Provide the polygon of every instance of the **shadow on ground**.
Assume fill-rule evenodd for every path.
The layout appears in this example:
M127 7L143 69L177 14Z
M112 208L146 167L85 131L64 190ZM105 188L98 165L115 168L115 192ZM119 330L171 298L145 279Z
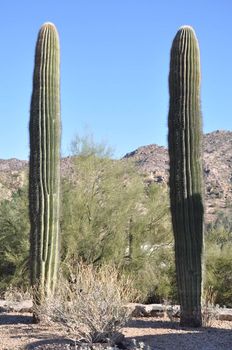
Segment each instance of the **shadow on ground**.
M32 322L32 316L21 315L9 314L5 314L1 315L0 313L0 325L5 325L22 324L31 324Z
M129 322L126 328L133 328L138 329L138 334L143 334L137 336L129 337L129 339L134 339L138 342L142 342L151 347L151 350L217 350L227 350L232 349L232 330L228 329L208 327L196 328L180 327L178 323L160 320L161 321L142 319L134 319ZM155 329L163 329L162 334L155 334ZM154 334L152 334L152 330L154 330Z
M136 318L131 320L125 328L126 339L130 340L134 339L138 342L142 342L150 346L151 350L228 350L232 349L232 330L223 328L194 328L180 327L177 322L172 322L161 319ZM15 339L15 344L17 344L17 339L25 339L26 346L21 349L30 350L74 350L75 348L72 340L64 337L59 330L50 329L39 324L35 325L32 322L32 316L28 315L6 314L0 314L0 324L7 332L11 340ZM9 350L9 347L4 348Z

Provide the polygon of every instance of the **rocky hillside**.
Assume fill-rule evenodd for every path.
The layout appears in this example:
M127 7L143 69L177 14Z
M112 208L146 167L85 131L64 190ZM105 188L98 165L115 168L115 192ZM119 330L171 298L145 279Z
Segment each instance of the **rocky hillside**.
M209 222L213 220L216 212L223 211L227 211L229 207L232 207L232 132L228 131L216 131L204 135L203 145L204 149L204 168L205 190L205 194L207 221ZM125 158L134 160L138 168L141 172L146 174L146 181L168 184L168 177L169 165L168 152L166 148L152 144L150 145L141 147L136 150L125 155Z
M232 132L226 131L215 131L204 136L204 168L205 188L206 210L208 222L215 218L215 214L219 211L225 211L232 206ZM162 184L168 184L168 172L169 166L168 153L166 148L154 144L141 147L136 150L125 155L124 159L132 159L138 168L138 170L146 175L145 180L147 183L156 182ZM11 198L12 193L23 185L27 178L28 162L15 159L0 160L0 200ZM62 159L61 170L62 175L71 175L72 171L72 166L69 157Z
M27 166L28 162L27 161L19 160L14 158L6 160L0 159L0 201L6 199L10 199L12 195L13 191L14 192L19 188L23 186L23 185L27 180Z

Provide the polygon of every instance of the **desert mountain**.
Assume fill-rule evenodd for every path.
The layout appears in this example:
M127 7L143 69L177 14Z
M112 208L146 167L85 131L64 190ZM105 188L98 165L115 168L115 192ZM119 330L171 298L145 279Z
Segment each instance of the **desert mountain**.
M207 218L208 222L214 219L216 213L220 211L226 211L232 207L232 132L228 131L216 131L204 135L204 139L203 143L204 149L204 168L205 190L205 199ZM134 161L139 171L145 175L145 181L149 183L154 182L165 185L168 184L168 172L169 166L168 153L167 148L153 144L140 147L132 152L126 154L123 159L130 159ZM10 159L8 160L0 160L0 200L6 199L10 199L12 194L25 183L27 177L28 167L28 162L16 159ZM72 171L70 157L62 159L61 166L61 172L64 176L68 174Z
M232 207L232 132L228 131L216 131L204 135L203 144L203 156L204 166L203 166L205 185L205 193L206 217L208 222L214 219L216 212L225 211ZM126 154L124 158L133 159L140 172L146 174L146 181L166 184L168 183L169 161L167 148L153 144L146 146L140 147L134 151Z

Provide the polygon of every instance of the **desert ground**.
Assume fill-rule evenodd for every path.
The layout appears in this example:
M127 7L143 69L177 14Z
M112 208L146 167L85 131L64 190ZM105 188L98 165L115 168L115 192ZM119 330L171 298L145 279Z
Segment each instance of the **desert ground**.
M142 342L150 346L151 349L175 350L227 350L232 349L232 321L213 321L211 327L197 329L180 327L177 322L170 322L169 318L161 317L140 317L138 318L133 318L129 323L122 331L126 340L136 339L138 342ZM66 349L74 350L75 348L71 340L61 329L32 323L32 317L30 313L17 313L13 312L7 313L0 313L0 350L52 350L57 349L68 350Z

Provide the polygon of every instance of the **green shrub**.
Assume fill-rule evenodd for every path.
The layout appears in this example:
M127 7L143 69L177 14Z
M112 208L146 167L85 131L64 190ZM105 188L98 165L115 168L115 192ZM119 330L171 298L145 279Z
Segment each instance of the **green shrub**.
M216 245L212 245L207 249L206 264L206 288L211 286L215 292L216 296L215 299L215 303L221 306L232 307L232 246L225 247L222 249Z
M14 193L11 200L4 200L0 205L0 240L1 244L0 257L0 292L3 292L9 285L18 286L27 286L29 282L29 278L27 266L29 251L29 225L28 210L27 187L26 184L23 188Z
M212 288L215 293L215 303L223 306L232 307L232 227L231 216L224 216L221 212L214 224L209 225L206 236L206 256L205 269L206 279L205 288Z

